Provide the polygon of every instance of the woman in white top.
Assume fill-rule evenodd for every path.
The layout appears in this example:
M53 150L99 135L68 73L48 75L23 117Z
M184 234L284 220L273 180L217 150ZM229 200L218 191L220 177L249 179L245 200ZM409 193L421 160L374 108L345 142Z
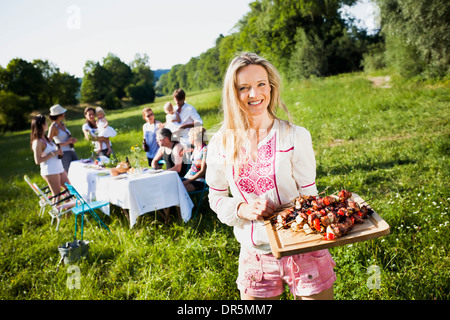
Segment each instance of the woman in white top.
M56 146L45 134L48 128L45 116L39 115L32 119L31 126L31 132L30 139L31 147L34 153L34 159L36 164L40 165L41 176L45 179L48 184L53 195L60 193L62 188L66 190L65 183L70 183L66 171L64 170L62 162L59 156L62 157L63 151Z
M232 60L225 77L222 98L224 118L221 128L211 139L208 148L206 179L209 189L209 205L222 222L234 228L234 233L241 246L237 284L243 299L278 299L284 291L286 283L295 297L310 299L331 299L333 295L333 284L336 278L333 269L335 264L328 250L324 250L277 259L272 255L263 219L271 214L278 208L289 203L300 195L317 195L317 189L315 184L316 166L310 133L304 128L279 119L275 116L276 108L281 107L289 114L280 97L281 79L273 65L255 54L245 53Z
M50 118L52 122L48 131L48 138L53 141L59 146L60 146L64 154L62 160L65 171L68 172L71 162L79 159L74 149L74 145L77 141L77 139L71 136L71 133L65 125L63 121L65 118L65 114L67 110L58 104L51 107L50 110Z

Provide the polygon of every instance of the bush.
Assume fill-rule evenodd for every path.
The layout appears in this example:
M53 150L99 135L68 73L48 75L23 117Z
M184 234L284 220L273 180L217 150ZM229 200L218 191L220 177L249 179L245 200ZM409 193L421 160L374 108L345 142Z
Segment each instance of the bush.
M122 108L122 105L120 99L112 92L111 92L106 95L105 99L101 101L101 107L109 110L118 109Z
M290 59L290 73L289 75L291 79L308 78L313 75L316 76L322 76L326 73L328 68L327 61L328 56L325 49L323 41L316 35L308 36L302 28L299 28L296 38L297 40L294 51Z
M133 102L134 103L140 105L138 104L150 103L154 102L155 98L155 91L151 84L149 84L140 82L137 84L132 84L130 85L126 88L127 96L131 98Z
M21 97L13 93L9 92L0 91L0 132L4 133L9 130L12 131L27 128L29 122L28 119L28 115L32 109L32 105L31 101L29 97Z
M363 55L363 59L362 64L364 71L369 73L374 71L383 69L386 67L385 58L385 54L384 52L385 48L384 43L376 43L368 46L368 52Z

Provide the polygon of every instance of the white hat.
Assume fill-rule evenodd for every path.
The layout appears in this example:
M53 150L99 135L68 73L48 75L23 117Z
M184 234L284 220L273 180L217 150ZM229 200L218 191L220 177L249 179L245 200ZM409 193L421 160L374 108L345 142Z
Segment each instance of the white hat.
M58 104L53 106L50 109L50 116L55 116L60 115L66 112L67 110L62 107L62 106Z

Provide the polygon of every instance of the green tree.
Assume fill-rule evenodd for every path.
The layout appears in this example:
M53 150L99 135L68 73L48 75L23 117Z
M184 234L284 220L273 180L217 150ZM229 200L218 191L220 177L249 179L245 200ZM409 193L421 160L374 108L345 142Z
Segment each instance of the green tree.
M328 54L322 40L317 35L313 34L309 36L306 33L302 28L298 28L298 33L296 36L296 43L290 59L290 70L287 76L292 79L297 79L312 76L310 75L318 76L322 76L326 74L328 70L327 62Z
M341 17L339 10L343 5L353 5L358 0L328 0L324 1L310 0L257 0L250 3L250 10L235 26L235 32L228 36L219 35L214 46L197 57L193 58L185 65L175 66L158 85L165 84L161 91L170 92L176 87L183 86L187 89L201 89L220 86L227 67L234 56L238 53L244 51L250 51L261 55L272 62L284 75L291 78L306 77L312 75L323 76L362 69L361 61L370 39L364 31L351 26L351 21L347 21Z
M111 74L98 62L87 60L84 69L84 76L82 81L81 90L81 102L96 102L105 99L108 94L111 90Z
M74 104L78 103L77 95L80 90L80 82L78 78L65 72L66 73L58 73L58 80L60 84L60 88L57 94L57 103L64 105L69 104Z
M449 73L450 57L449 49L450 47L450 7L447 0L377 0L380 10L382 30L386 43L386 61L389 66L406 76L412 76L420 74L430 77L440 77Z
M5 69L2 68L0 78L2 83L1 87L4 91L13 93L20 97L24 97L28 96L30 99L29 101L34 109L40 109L45 106L45 101L42 101L41 94L45 86L45 81L40 70L32 63L19 58L15 58L10 61Z
M0 132L4 133L9 130L11 131L15 130L24 129L28 127L29 121L29 114L32 110L33 106L28 96L20 96L14 93L10 92L0 91Z
M166 91L168 86L168 74L166 73L161 75L155 86L155 90L157 95L165 95L169 93Z
M79 82L77 78L67 73L61 73L58 67L54 64L46 60L34 60L33 65L41 71L44 81L43 89L41 93L41 99L48 107L57 103L62 104L73 104L77 103L76 96L79 90L80 86Z
M107 57L104 58L102 67L109 72L110 78L110 87L114 93L117 98L121 99L126 96L125 89L132 81L133 75L131 68L118 57L112 53L108 53Z
M144 54L145 55L136 54L133 62L131 62L132 78L132 83L127 86L126 91L127 95L131 98L134 103L139 104L150 103L154 102L155 97L154 78L154 74L149 65L149 59L148 55Z

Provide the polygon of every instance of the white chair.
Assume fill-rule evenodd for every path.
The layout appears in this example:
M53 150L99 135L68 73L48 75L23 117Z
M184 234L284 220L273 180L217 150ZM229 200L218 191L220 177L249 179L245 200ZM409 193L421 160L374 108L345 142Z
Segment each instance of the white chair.
M32 183L30 179L25 174L24 179L30 187L35 193L39 199L40 210L39 215L42 217L47 210L52 218L51 223L52 226L55 219L57 220L56 230L59 230L60 217L65 214L70 212L71 208L75 206L75 201L68 201L74 198L72 195L68 194L66 190L57 195L48 197L49 191L43 191L48 190L48 186L42 189L38 187L36 183ZM52 200L57 199L65 194L66 196L59 200L52 202Z

